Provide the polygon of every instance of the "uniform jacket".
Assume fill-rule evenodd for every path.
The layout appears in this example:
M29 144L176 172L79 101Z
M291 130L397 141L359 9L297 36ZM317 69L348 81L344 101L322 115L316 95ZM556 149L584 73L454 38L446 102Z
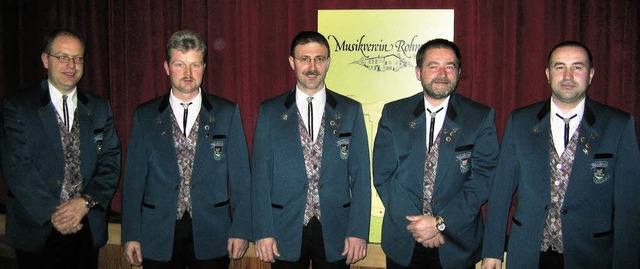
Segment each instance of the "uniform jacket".
M564 264L566 268L638 268L638 234L640 223L638 211L640 187L638 183L640 172L640 157L632 116L618 110L587 99L583 117L578 128L579 134L573 165L561 212L564 252ZM506 265L510 268L537 268L545 224L550 204L550 171L549 162L550 134L550 99L514 111L509 118L503 138L500 156L489 201L483 252L483 257L503 258L506 224L511 222ZM508 220L512 194L518 189L517 202L513 218Z
M227 242L230 237L251 240L250 213L250 176L246 141L238 105L202 91L202 106L199 112L199 126L190 192L192 204L192 220L195 255L199 259L210 259L227 255ZM180 183L181 181L173 135L172 110L169 104L169 93L139 106L135 112L133 127L129 144L124 175L122 241L140 241L144 258L162 261L170 260L172 252Z
M253 231L255 240L270 237L275 237L281 255L280 259L288 261L298 260L300 253L304 213L306 201L308 180L300 137L297 108L295 104L295 89L261 104L257 121L253 146L252 171ZM346 258L341 255L346 237L368 238L371 202L370 164L367 138L361 105L357 102L327 89L327 98L324 112L325 126L319 185L319 193L322 229L327 260L331 262Z
M56 110L50 98L48 82L45 80L35 87L27 89L5 99L3 103L2 130L2 170L8 189L6 228L6 239L10 247L30 252L40 252L53 227L50 220L60 202L60 195L65 172L64 156ZM94 246L98 248L106 243L107 239L106 213L111 199L117 187L120 170L120 150L111 108L108 101L91 93L77 89L77 113L74 120L79 121L80 131L81 170L83 178L83 193L89 195L99 204L90 210L87 216Z
M481 206L487 199L490 183L497 160L498 152L498 145L494 120L494 110L470 100L454 92L450 97L445 119L441 131L438 135L440 139L438 163L431 203L434 216L442 216L447 227L443 233L446 242L439 249L441 263L444 268L459 268L472 266L480 259L482 228ZM374 184L385 208L382 231L382 248L386 255L398 264L406 265L410 263L416 241L406 227L410 223L405 216L422 215L422 207L426 145L426 127L427 121L424 103L424 96L422 92L413 96L386 104L383 110L375 140L373 154L373 172Z

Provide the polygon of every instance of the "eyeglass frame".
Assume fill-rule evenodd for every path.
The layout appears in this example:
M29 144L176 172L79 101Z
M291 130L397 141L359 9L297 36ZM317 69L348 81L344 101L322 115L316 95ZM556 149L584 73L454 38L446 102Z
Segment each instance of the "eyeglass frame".
M86 58L83 56L72 57L64 55L60 55L60 56L55 55L45 52L47 55L55 58L61 63L65 64L69 62L69 61L73 61L75 65L76 64L83 64L86 62ZM82 60L80 61L82 62L78 62L78 59Z
M307 56L298 57L292 56L295 59L305 64L311 64L312 62L312 60L320 64L325 64L329 62L330 60L330 56L317 56L314 58Z

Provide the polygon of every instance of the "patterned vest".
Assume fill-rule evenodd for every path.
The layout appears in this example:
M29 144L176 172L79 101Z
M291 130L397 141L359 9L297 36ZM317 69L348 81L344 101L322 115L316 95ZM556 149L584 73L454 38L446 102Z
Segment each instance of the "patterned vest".
M305 209L304 220L303 224L306 226L315 215L319 221L321 217L319 194L318 190L319 184L319 180L323 150L323 144L325 120L323 113L323 115L318 135L316 142L312 141L311 135L306 128L299 112L298 113L298 119L300 135L308 181L307 195Z
M546 224L543 231L543 241L541 247L541 251L546 251L550 248L559 253L563 253L562 228L561 215L562 207L570 176L574 160L579 130L579 125L561 156L558 155L553 142L553 137L550 135L551 144L549 153L550 159L550 192L551 200L548 209L548 214L546 220Z
M180 128L174 114L171 112L174 143L176 150L178 164L180 175L180 184L176 219L181 220L186 210L192 217L192 205L191 201L190 190L192 187L191 181L195 157L196 144L198 137L197 132L199 124L199 116L197 117L188 137L185 138L184 134Z
M423 214L429 215L429 216L433 215L432 209L430 204L432 197L437 169L439 152L440 136L438 135L435 140L433 145L431 151L427 151L425 159L424 171L423 198L422 200L423 204Z
M80 145L80 128L77 113L75 114L72 126L71 131L68 131L62 118L58 114L57 116L64 157L65 172L60 197L62 202L64 202L81 196L83 185L83 177L81 172Z

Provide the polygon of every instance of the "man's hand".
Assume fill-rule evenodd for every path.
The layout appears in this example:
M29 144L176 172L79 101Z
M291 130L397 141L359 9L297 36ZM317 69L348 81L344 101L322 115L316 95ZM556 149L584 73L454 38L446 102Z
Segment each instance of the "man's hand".
M346 263L347 265L355 263L365 258L367 254L367 244L365 240L360 238L352 237L347 237L345 240L345 246L343 251L341 255L346 257Z
M427 240L426 241L421 243L424 247L431 248L435 248L440 246L445 243L445 239L443 235L441 234L437 234L436 236L431 239Z
M129 241L124 244L124 253L127 259L131 265L137 266L141 266L143 258L142 255L140 242L134 241Z
M62 234L70 234L78 232L83 226L80 221L89 213L89 208L86 207L84 199L80 198L75 198L61 204L56 207L56 211L52 214L51 218L51 222L56 230Z
M275 238L271 237L265 238L259 240L255 243L255 247L256 255L261 261L265 262L274 263L275 259L274 255L280 258L280 255Z
M228 241L227 248L230 260L231 259L241 259L245 254L249 244L247 240L236 238L229 238Z
M482 259L481 268L484 269L502 269L502 262L500 259L492 258L484 258Z
M435 217L431 216L423 215L418 215L416 216L409 216L405 217L411 222L407 227L407 229L412 235L417 242L421 244L433 238L439 234L439 232L436 227L436 222Z

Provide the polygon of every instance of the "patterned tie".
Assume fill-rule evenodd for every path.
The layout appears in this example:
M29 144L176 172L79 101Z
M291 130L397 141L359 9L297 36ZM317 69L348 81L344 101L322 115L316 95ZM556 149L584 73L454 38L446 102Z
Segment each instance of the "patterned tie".
M430 204L432 197L435 179L438 162L439 148L440 141L440 137L438 136L435 141L430 151L428 150L425 158L424 173L424 180L423 195L424 195L422 200L423 204L423 214L430 215L433 213Z
M187 103L181 103L184 109L183 120L183 133L184 137L187 137L187 127L188 111L188 107L193 103L191 102Z
M430 114L430 119L431 117L430 124L430 128L428 142L428 152L430 151L433 145L434 139L433 137L434 135L435 124L436 118L437 113L441 111L443 109L441 106L441 108L434 112L428 109L427 110Z
M64 95L62 96L63 100L63 117L65 129L68 131L70 130L69 118L69 114L67 100L68 96L66 95Z
M563 120L564 122L564 147L566 150L567 145L569 142L569 124L571 120L577 116L577 114L574 114L573 116L566 118L556 113L556 116Z
M308 105L308 132L312 141L314 140L313 137L314 137L313 126L313 108L312 101L314 97L307 97Z

